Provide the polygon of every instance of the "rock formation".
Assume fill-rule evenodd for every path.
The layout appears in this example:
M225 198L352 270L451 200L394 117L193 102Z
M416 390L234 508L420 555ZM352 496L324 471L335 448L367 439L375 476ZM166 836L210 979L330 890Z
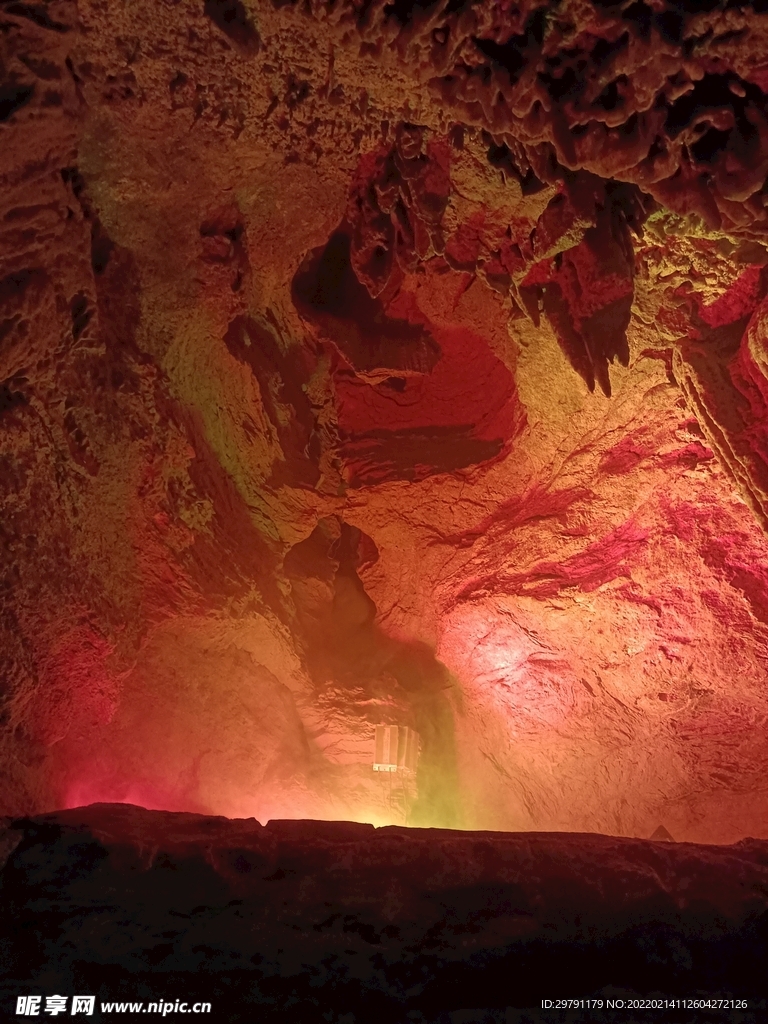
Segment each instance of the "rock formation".
M19 816L106 800L176 811L267 819L297 817L508 831L556 830L648 837L662 820L676 840L719 843L768 836L768 334L768 14L762 2L655 0L305 0L159 0L155 3L1 2L0 35L0 812ZM372 769L375 724L407 725L422 737L415 793Z

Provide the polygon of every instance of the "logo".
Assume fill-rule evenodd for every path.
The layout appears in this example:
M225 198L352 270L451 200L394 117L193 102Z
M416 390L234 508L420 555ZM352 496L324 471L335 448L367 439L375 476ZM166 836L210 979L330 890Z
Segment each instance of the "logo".
M35 995L17 996L16 1009L16 1015L33 1016L40 1016L41 1006L44 997ZM68 1000L69 997L60 995L45 996L45 1005L42 1013L54 1016L66 1013ZM80 1014L93 1015L95 1006L95 996L85 996L77 995L72 997L71 1010L71 1015Z

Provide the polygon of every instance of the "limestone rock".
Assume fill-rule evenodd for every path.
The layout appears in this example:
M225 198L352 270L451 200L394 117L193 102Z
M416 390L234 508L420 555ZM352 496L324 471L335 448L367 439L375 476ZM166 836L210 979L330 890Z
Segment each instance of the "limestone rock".
M133 801L156 809L259 818L304 817L475 829L572 831L647 836L661 819L680 841L725 842L768 834L768 561L767 322L768 16L760 3L597 2L161 0L157 2L0 4L0 812L27 815L95 801ZM375 725L412 727L422 743L415 797L372 771Z

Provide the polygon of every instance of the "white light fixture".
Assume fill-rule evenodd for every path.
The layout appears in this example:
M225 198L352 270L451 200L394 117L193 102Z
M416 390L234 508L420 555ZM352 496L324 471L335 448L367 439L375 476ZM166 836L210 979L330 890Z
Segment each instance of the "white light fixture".
M399 771L408 773L415 772L419 754L420 738L416 732L408 727L399 726L376 725L375 730L375 746L373 771L395 772Z

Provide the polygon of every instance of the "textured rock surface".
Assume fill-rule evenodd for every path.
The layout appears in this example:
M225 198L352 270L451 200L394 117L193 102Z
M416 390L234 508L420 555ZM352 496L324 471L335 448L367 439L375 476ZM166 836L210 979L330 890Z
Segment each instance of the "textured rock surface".
M541 1010L543 998L625 999L625 1010L569 1013L568 1020L592 1020L622 1012L630 1020L659 1020L659 1013L632 1012L630 998L735 998L747 1000L747 1008L713 1012L670 1010L662 1018L755 1021L765 1018L764 967L768 941L768 845L755 839L719 847L575 834L509 834L408 829L341 822L231 820L102 805L14 823L8 832L16 846L2 872L2 1000L8 1006L20 991L92 992L100 1001L210 1000L215 1020L327 1020L338 1021L523 1022L563 1020L562 1013Z
M676 839L719 843L768 834L768 547L766 114L768 15L760 4L645 2L408 3L169 0L154 4L59 0L44 4L0 3L0 541L0 766L2 810L15 815L103 800L234 816L332 818L492 829L599 831L647 837L662 823ZM411 725L423 738L416 794L371 772L374 723Z

